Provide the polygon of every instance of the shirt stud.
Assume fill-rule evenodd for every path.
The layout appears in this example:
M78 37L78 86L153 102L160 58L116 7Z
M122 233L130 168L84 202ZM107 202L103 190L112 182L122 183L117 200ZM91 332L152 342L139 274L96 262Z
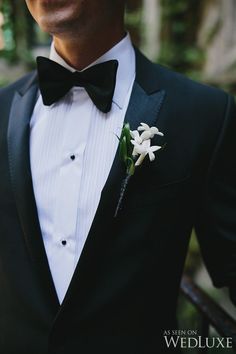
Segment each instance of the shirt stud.
M75 155L74 154L70 156L71 160L74 161L75 159Z
M61 243L64 247L65 246L67 245L67 241L66 240L62 240Z

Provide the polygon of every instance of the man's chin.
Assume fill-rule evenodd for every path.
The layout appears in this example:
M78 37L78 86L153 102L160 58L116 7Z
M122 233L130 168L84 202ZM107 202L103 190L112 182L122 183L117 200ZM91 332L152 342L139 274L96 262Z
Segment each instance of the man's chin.
M77 23L78 25L78 20L73 18L73 17L68 16L68 17L64 16L60 16L60 14L50 13L46 13L48 14L43 15L38 19L38 23L40 27L43 31L51 34L52 35L66 32L71 31L74 26L73 24Z

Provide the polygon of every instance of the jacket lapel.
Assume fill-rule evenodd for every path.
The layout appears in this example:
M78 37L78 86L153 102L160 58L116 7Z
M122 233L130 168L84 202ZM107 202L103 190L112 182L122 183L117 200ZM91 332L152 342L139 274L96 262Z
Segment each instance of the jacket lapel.
M25 242L33 263L35 265L39 275L39 278L42 282L42 287L46 293L46 298L48 298L55 310L58 306L58 302L50 272L48 265L43 243L41 233L34 196L30 166L29 145L29 124L33 109L35 104L38 87L36 83L30 81L24 89L20 92L16 92L14 96L10 113L8 131L8 148L9 162L12 186L15 197L16 204L19 217L24 236Z
M92 285L97 282L95 278L93 282L94 271L99 263L102 262L103 252L109 242L111 235L109 230L113 230L118 221L114 217L115 210L118 202L122 182L125 176L125 170L123 165L119 158L119 154L117 150L112 167L105 185L102 191L99 205L89 233L86 242L75 271L69 288L60 310L60 312L68 305L72 307L74 305L78 306L78 301L86 302ZM157 88L153 83L153 66L140 52L136 51L136 65L137 73L132 92L129 105L125 117L125 122L129 122L130 126L132 130L137 129L141 122L144 122L151 126L155 125L165 96L165 91ZM148 76L151 81L146 80ZM81 316L83 310L81 306ZM132 177L129 182L132 183ZM73 305L73 300L76 302Z

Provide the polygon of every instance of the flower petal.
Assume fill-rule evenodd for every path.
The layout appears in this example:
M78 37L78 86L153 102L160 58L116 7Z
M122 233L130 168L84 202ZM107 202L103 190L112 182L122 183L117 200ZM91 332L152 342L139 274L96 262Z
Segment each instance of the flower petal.
M161 149L161 146L151 146L149 149L149 151L153 152L157 151Z
M134 146L132 154L132 156L137 156L138 154L138 153L135 146Z
M132 130L134 131L130 131L130 134L133 139L135 139L135 138L139 137L139 132L136 130Z
M135 147L137 153L140 154L147 153L147 149L142 145L136 144Z
M151 151L149 151L148 155L149 153L149 157L150 161L154 161L155 160L155 156L153 152Z
M136 137L134 141L132 138L131 143L136 146L137 146L142 144L142 140L139 136L137 139Z
M158 133L155 134L161 136L163 137L165 135L161 132L158 132Z
M143 140L142 139L140 136L137 138L136 139L137 143L140 144L141 144Z
M135 164L135 166L140 166L142 163L146 155L147 154L141 154Z
M148 125L145 123L139 123L142 124L138 127L138 131L142 131L149 130L150 129Z
M142 127L144 127L146 129L150 129L148 124L141 122L143 123L140 123Z
M154 126L150 128L151 133L155 135L156 133L157 135L159 131L157 127Z
M142 144L143 147L147 149L149 148L151 144L151 140L149 139L145 140L144 140Z
M152 134L151 133L150 131L146 130L140 135L142 136L140 136L142 140L146 140L150 139Z
M138 127L138 131L145 131L145 128L140 126Z
M135 147L137 144L138 143L134 140L131 140L131 142Z

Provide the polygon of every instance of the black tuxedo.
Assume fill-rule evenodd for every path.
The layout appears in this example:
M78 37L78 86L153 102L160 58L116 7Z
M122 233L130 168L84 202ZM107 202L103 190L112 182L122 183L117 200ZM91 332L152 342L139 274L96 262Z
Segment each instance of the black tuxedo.
M35 71L0 92L0 352L4 354L95 354L146 354L163 353L163 329L176 329L175 311L180 281L191 231L194 226L197 231L204 259L216 286L228 286L235 301L236 259L236 119L234 100L222 91L199 84L150 62L136 50L137 74L125 120L130 123L132 129L136 129L141 122L145 122L151 126L156 125L165 134L164 138L155 137L153 143L166 143L166 148L157 153L156 161L150 163L148 158L130 179L118 218L113 217L119 197L121 183L125 174L124 167L117 154L101 197L100 203L79 262L63 304L59 305L49 269L42 239L32 185L29 155L29 122L38 92L37 77Z

